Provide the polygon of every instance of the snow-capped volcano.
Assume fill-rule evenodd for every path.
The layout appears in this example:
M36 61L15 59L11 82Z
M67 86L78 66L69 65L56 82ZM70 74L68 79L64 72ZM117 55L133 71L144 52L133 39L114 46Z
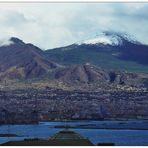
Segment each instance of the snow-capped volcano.
M56 61L57 61L62 63L66 65L74 64L76 65L78 64L91 63L97 66L102 67L122 69L126 69L126 62L127 64L127 69L133 69L139 69L140 65L148 65L148 45L142 43L137 41L134 37L125 33L117 32L118 33L114 32L109 31L111 32L105 32L93 38L79 42L63 47L54 49L55 50L47 50L46 52L48 57L53 59L51 60ZM136 65L138 66L135 68L135 64ZM130 68L129 67L130 64Z
M123 40L127 40L133 43L136 43L134 42L138 43L137 41L130 36L126 34L120 33L120 34L118 33L108 32L105 32L101 33L102 34L96 36L96 37L90 39L84 40L80 42L75 43L79 45L83 44L87 44L85 45L89 44L93 44L91 45L95 44L110 45L115 46L119 46L123 44Z

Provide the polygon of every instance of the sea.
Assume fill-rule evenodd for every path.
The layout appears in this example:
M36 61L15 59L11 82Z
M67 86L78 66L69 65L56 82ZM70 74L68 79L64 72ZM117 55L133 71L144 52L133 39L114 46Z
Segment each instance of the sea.
M129 120L127 121L72 121L68 122L68 121L41 122L38 124L17 125L13 124L14 125L0 125L0 134L15 134L18 136L14 137L0 137L0 144L10 141L14 141L26 139L35 138L48 139L49 137L62 130L66 127L80 134L84 137L89 139L95 146L99 143L113 143L118 146L148 146L148 120Z

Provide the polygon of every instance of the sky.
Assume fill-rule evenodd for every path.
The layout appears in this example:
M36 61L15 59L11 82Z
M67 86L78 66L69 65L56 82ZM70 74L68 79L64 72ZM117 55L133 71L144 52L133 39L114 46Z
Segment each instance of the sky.
M137 40L145 44L148 44L148 3L29 3L0 3L0 44L3 42L8 43L7 40L10 37L17 37L28 43L32 43L37 46L45 50L68 45L83 40L92 38L104 31L108 31L123 32L128 34Z

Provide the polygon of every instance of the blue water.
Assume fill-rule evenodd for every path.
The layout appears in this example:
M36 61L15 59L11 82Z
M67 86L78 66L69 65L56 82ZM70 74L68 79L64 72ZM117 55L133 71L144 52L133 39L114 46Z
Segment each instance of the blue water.
M82 122L67 122L69 123L61 122L43 122L38 125L9 125L11 126L6 125L0 126L0 133L9 133L17 135L21 137L0 137L0 143L3 143L8 141L24 139L25 138L40 138L47 139L52 135L56 133L61 130L63 129L61 128L54 128L54 126L61 125L65 125L67 124L73 126L77 126L71 130L73 130L79 133L90 140L95 144L103 142L112 142L116 144L117 145L121 145L131 146L129 145L138 146L148 146L148 121L89 121ZM87 125L88 127L84 129L78 125ZM100 129L102 128L108 128L106 129Z

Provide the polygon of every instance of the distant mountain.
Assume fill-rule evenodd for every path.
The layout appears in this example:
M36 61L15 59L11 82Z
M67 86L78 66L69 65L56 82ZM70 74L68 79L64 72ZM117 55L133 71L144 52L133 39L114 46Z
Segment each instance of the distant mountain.
M60 61L60 57L55 63L52 57L56 57L53 53L50 57L48 53L51 51L45 51L44 51L30 43L28 45L21 40L17 38L12 37L6 45L1 45L0 50L0 81L7 80L7 79L14 80L24 80L37 78L35 82L39 82L38 85L45 83L48 80L49 85L53 87L57 87L61 89L65 88L72 89L82 89L86 90L109 89L115 88L116 89L118 85L123 87L126 86L134 88L135 87L144 87L143 78L138 74L131 73L114 70L109 70L102 68L103 66L98 62L98 67L88 63L82 64L88 60L88 59L83 58L87 55L89 58L93 58L94 62L96 59L94 57L98 55L105 54L111 55L111 52L115 52L114 47L118 46L122 46L123 40L118 41L120 42L115 41L114 43L109 42L107 43L95 43L95 45L93 41L94 47L89 41L89 44L85 43L80 44L80 43L76 44L63 48L56 49L52 50L52 53L56 51L57 54L61 55L61 53L68 52L67 57L71 62L69 63L72 65L62 66L63 62ZM110 59L103 57L104 61L100 61L104 64L109 60L110 64L114 67L115 63ZM73 56L78 56L80 61L73 61ZM147 81L147 74L146 79Z
M44 75L49 71L59 66L56 63L52 62L51 61L44 58L44 53L41 49L37 47L32 44L28 44L24 43L22 40L13 37L9 39L9 42L12 44L6 45L1 45L0 50L0 79L3 80L4 78L13 79L32 78L39 77Z
M123 71L125 70L139 72L148 72L148 46L140 43L134 40L123 34L109 33L106 32L100 36L97 36L96 38L76 43L69 46L45 51L37 47L32 44L25 43L21 40L17 38L13 37L3 43L0 43L0 80L9 79L23 79L42 78L50 76L59 81L67 82L72 84L76 82L85 83L103 82L108 83L108 82L119 83L119 78L117 73L112 73L118 69ZM93 68L89 65L95 65L96 68ZM95 69L100 66L102 68ZM109 73L106 71L110 71Z
M148 71L148 45L144 45L125 34L116 33L108 32L104 32L103 34L96 37L92 39L89 39L84 41L78 42L68 46L54 49L46 51L46 57L49 58L54 61L57 62L67 65L84 64L88 62L97 66L109 69L118 69L122 70L144 72Z

